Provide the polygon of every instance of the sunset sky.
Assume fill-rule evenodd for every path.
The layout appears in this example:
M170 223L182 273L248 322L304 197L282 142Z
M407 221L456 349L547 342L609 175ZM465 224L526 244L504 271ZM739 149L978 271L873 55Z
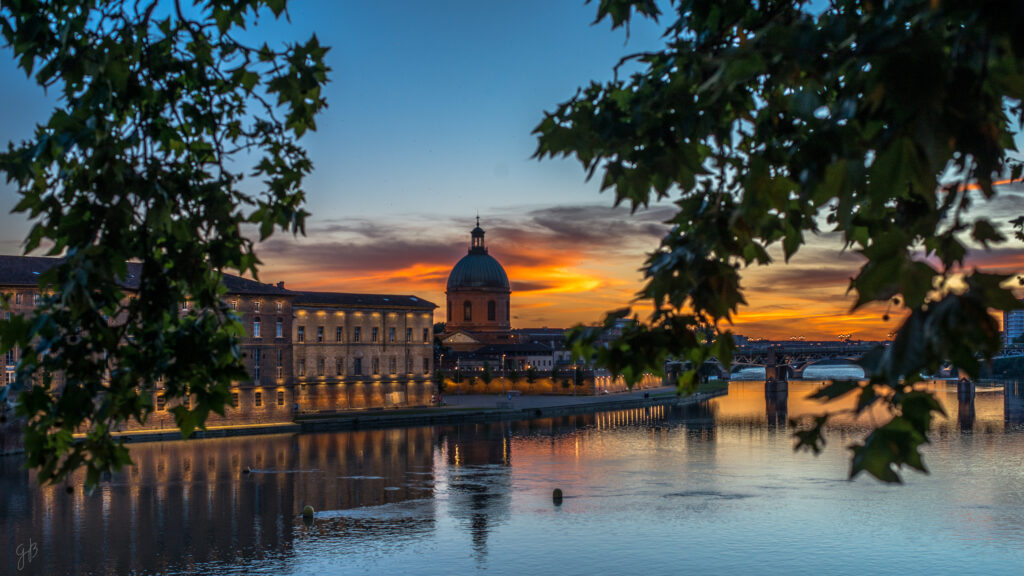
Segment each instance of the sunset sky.
M317 169L306 184L310 217L304 239L278 234L257 248L264 263L262 281L283 281L292 289L414 294L443 306L447 272L466 252L475 217L479 214L490 252L504 265L512 283L513 327L563 326L599 321L603 312L627 305L641 285L638 269L665 230L663 222L674 213L670 206L656 206L631 216L627 209L612 209L612 196L600 194L575 161L530 160L537 143L531 132L543 115L592 80L609 80L614 66L625 53L659 48L660 27L637 20L628 37L605 23L592 27L596 7L575 0L496 2L292 2L291 24L263 21L254 37L261 41L304 39L313 31L330 50L327 63L334 69L325 94L330 107L318 121L318 131L304 139ZM897 325L880 320L885 309L869 309L849 316L848 280L860 266L856 254L841 253L838 239L827 234L814 240L788 265L748 271L743 277L750 306L742 308L733 331L750 336L830 338L845 332L860 338L881 338ZM5 106L0 111L0 141L25 139L58 102L45 96L15 68L9 48L0 52L0 88ZM12 187L0 183L0 254L18 254L29 225L24 216L7 214L16 202ZM1022 213L1024 186L1013 185L986 211L1003 222ZM1013 271L1024 270L1024 250L1008 249L975 255L974 262Z

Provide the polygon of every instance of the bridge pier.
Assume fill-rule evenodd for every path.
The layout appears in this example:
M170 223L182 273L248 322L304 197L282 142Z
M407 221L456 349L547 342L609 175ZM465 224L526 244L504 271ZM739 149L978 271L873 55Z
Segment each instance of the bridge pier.
M966 401L967 402L973 403L976 391L974 382L968 378L964 377L959 379L957 385L957 390L958 400L962 403Z
M973 430L975 419L975 405L973 398L959 397L958 408L958 425L961 431L969 431Z
M766 417L769 430L778 427L785 428L788 418L788 386L786 382L771 381L766 382L765 395Z
M1014 381L1004 385L1004 421L1008 427L1015 427L1024 424L1024 382Z

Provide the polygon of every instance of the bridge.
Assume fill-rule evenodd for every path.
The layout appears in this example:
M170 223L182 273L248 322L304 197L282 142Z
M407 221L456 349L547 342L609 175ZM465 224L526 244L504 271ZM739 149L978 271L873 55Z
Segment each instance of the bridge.
M869 341L758 341L737 346L734 352L732 365L732 369L755 366L764 366L766 370L766 379L785 380L792 378L802 378L805 368L824 361L840 361L853 364L869 351L879 346L887 346L889 342Z

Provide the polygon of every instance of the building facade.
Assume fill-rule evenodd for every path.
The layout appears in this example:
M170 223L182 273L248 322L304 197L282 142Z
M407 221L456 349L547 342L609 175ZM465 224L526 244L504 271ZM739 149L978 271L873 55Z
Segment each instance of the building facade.
M511 320L510 284L503 266L489 254L484 240L485 232L479 225L479 217L477 225L471 232L471 243L467 254L453 268L449 275L446 287L446 326L443 344L454 349L467 350L490 344L512 343Z
M210 414L208 426L290 421L299 412L426 404L431 396L433 311L437 305L413 296L372 295L289 291L282 282L274 286L227 274L222 277L227 292L223 299L237 314L246 332L239 342L241 358L250 378L231 384L231 403L224 416ZM40 299L38 276L58 263L59 259L0 255L0 291L9 301L5 316L31 314ZM184 399L165 400L159 382L153 393L154 410L144 427L148 429L176 428L171 409ZM16 370L21 351L16 348L4 355L0 388L15 384ZM125 290L129 295L138 288L137 265L130 264ZM190 303L182 303L180 314L189 314ZM125 429L141 428L135 423Z
M433 391L431 383L433 364L432 328L434 304L413 296L403 296L314 292L296 292L292 339L294 359L293 367L300 409L326 411L370 407L428 403Z

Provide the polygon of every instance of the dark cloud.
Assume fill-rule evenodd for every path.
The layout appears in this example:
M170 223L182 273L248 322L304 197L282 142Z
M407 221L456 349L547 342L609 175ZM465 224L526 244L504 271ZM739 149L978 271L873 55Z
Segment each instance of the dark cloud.
M428 222L427 218L409 215L396 223L393 216L376 221L361 219L328 219L309 224L306 238L296 239L277 237L259 245L257 254L273 268L345 272L354 271L395 271L416 266L452 266L466 254L473 219L463 218ZM534 268L577 265L594 258L606 258L612 254L639 254L638 245L654 248L657 240L668 230L666 225L658 223L674 214L672 207L657 207L631 215L627 209L596 205L557 205L542 209L532 208L520 211L510 211L498 217L482 218L481 225L486 231L486 241L491 253L507 267ZM516 288L523 291L547 289L552 286L539 285Z
M850 278L856 275L858 269L843 267L831 267L827 268L817 267L791 266L777 265L757 277L758 284L747 288L761 290L783 290L794 292L839 286L847 286Z
M548 283L542 282L524 282L510 281L511 290L518 293L527 292L547 290L553 289L558 287L557 284L549 282Z
M310 238L299 240L272 239L259 245L258 254L263 260L275 267L290 268L302 268L310 270L365 271L378 271L395 270L419 264L449 264L459 260L466 248L432 240L394 239L384 242L347 242L326 240L320 243L312 233Z

